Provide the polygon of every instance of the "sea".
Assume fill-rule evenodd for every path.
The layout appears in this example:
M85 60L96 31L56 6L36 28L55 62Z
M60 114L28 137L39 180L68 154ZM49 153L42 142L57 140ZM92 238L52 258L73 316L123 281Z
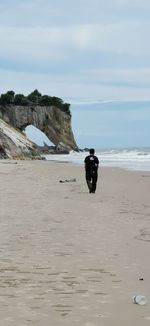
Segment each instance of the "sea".
M95 155L99 158L100 166L109 167L117 167L129 170L140 171L150 171L150 147L148 148L140 148L108 149L99 149L95 150ZM45 155L43 156L47 159L46 160L62 162L68 162L79 165L84 165L84 161L85 157L89 154L85 151L76 152L72 151L70 153L65 155L61 154L57 154Z

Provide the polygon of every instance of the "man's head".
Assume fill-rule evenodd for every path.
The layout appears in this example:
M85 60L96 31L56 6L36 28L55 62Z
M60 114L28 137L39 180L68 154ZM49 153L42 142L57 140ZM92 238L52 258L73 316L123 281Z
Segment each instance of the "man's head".
M89 151L90 155L94 155L95 151L92 147Z

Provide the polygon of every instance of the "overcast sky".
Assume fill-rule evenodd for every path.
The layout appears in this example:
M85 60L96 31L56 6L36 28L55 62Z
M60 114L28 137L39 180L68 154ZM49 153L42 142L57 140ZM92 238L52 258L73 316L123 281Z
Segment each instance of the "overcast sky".
M79 101L87 101L116 100L129 101L150 100L150 44L149 40L150 30L150 0L50 0L0 0L0 41L1 45L0 56L0 93L12 89L17 93L27 94L36 88L43 93L57 96L72 103Z

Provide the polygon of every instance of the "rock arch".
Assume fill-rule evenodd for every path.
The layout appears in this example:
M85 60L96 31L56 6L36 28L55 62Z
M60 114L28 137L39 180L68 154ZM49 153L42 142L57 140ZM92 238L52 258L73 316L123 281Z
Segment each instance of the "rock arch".
M71 117L66 113L62 111L58 108L53 106L18 106L10 105L8 106L0 106L0 118L17 129L23 131L28 125L32 125L41 130L57 148L63 148L69 150L78 150L71 127Z

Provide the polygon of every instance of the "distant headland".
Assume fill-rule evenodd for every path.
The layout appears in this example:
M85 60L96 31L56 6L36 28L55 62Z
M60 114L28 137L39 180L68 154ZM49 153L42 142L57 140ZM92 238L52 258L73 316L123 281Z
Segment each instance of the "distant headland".
M20 94L15 94L15 92L11 90L4 94L1 94L0 99L0 157L10 157L31 156L36 156L39 151L39 147L31 142L29 147L29 142L23 132L28 125L33 125L46 134L50 141L54 144L57 151L63 151L78 150L78 147L75 141L71 126L71 119L70 104L62 102L63 100L54 96L43 95L37 90L35 90L27 96ZM18 144L18 141L13 139L19 139L19 135L27 140L28 144L26 145L25 139ZM14 137L15 132L17 132L17 136ZM11 134L13 130L13 137Z

